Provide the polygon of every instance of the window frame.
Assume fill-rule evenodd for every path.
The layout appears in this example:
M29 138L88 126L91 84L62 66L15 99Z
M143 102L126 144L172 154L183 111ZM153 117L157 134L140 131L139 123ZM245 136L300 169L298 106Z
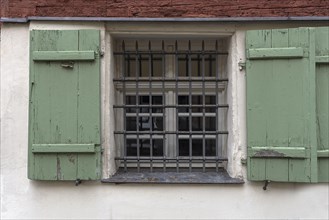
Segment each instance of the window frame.
M243 74L240 76L236 75L245 72L239 69L238 62L244 59L244 32L240 31L236 32L234 28L229 28L221 25L208 23L202 26L199 30L195 31L195 26L190 23L187 25L181 23L171 26L165 23L163 25L168 29L165 33L162 27L148 23L142 24L144 30L136 29L137 25L141 28L141 23L132 23L123 25L115 24L106 26L106 31L105 36L106 42L106 51L110 51L105 56L106 63L110 68L105 69L105 76L106 82L110 82L109 85L102 88L102 94L105 93L103 100L105 104L102 110L102 118L104 126L103 133L104 146L103 161L103 177L108 178L116 173L116 168L114 158L119 153L115 146L114 139L114 135L111 134L114 130L113 116L114 114L112 109L113 105L115 87L112 82L113 78L113 73L115 72L113 52L115 39L129 37L133 36L138 38L160 36L163 38L169 37L170 39L174 35L180 37L186 37L187 35L192 38L195 37L205 38L212 37L229 37L228 47L229 55L227 63L227 69L229 81L228 86L228 103L230 106L228 114L229 121L228 124L228 129L231 135L228 138L228 143L231 147L225 153L228 157L227 170L231 177L236 177L243 178L244 174L244 168L241 163L240 159L236 161L236 157L241 158L236 153L242 151L242 157L244 154L244 149L241 150L241 146L246 140L239 141L239 137L245 139L246 135L244 130L245 124L245 112L243 108L244 100L238 110L237 96L244 95L244 86L245 80ZM238 85L242 88L237 89ZM239 78L237 84L237 77Z

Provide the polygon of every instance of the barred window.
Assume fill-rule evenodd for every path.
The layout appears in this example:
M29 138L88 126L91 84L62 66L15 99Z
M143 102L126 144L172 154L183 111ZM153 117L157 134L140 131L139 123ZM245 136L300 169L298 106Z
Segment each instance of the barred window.
M118 151L116 159L116 163L119 168L119 172L128 173L150 173L158 172L163 173L174 172L178 173L209 172L222 172L226 165L227 157L226 157L228 133L227 124L228 110L229 106L227 100L227 39L170 39L166 40L152 39L120 39L116 41L117 49L114 53L115 61L115 75L114 82L116 90L116 102L114 106L116 118L116 125L115 138Z

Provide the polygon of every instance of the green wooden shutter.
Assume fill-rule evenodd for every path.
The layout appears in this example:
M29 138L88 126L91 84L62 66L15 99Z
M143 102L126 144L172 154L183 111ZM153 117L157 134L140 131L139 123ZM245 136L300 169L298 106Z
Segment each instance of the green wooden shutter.
M246 65L247 75L247 125L248 159L248 179L258 181L265 180L289 182L317 182L319 178L323 181L328 181L328 166L328 144L328 67L325 63L327 58L320 51L328 55L328 45L324 45L328 40L328 28L319 29L307 28L263 30L248 31L246 37L247 61ZM316 60L322 60L321 64L316 65ZM321 158L318 167L318 154ZM322 57L316 56L316 53L321 53ZM319 125L322 129L319 135ZM321 138L323 143L318 145Z
M99 30L32 30L30 34L30 93L29 116L29 143L28 178L38 180L91 180L100 179L101 175L100 117L100 70L99 51L100 39Z

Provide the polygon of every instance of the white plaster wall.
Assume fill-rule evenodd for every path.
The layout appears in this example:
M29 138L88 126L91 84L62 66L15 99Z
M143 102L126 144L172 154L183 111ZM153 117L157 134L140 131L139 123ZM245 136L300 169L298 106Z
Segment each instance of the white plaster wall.
M262 189L263 183L246 182L242 185L135 185L134 184L118 185L102 184L98 182L85 182L77 187L71 182L31 181L27 179L28 84L29 66L29 28L48 29L97 28L103 30L105 24L99 23L76 23L72 24L62 23L34 23L29 26L28 24L3 24L1 31L0 75L1 83L1 208L1 219L123 219L279 219L329 219L329 184L304 184L270 183L267 192ZM245 176L245 167L240 165L240 159L245 156L246 141L245 143L245 72L238 70L236 62L243 58L244 33L242 29L251 28L256 29L257 25L250 26L218 25L219 31L212 32L234 33L231 46L238 56L229 58L232 72L233 109L234 151L231 155L232 165L230 173ZM175 32L181 28L174 25L171 29L161 28L167 32ZM125 28L125 23L107 29L115 30ZM294 26L290 24L273 24L273 27ZM206 32L208 26L204 24L200 30ZM104 82L109 81L109 76L103 75ZM131 27L126 26L126 32L131 31ZM102 91L112 90L103 86ZM154 25L154 29L160 29L158 25ZM267 23L263 27L271 28ZM104 144L110 140L103 140ZM183 24L187 27L193 25ZM102 96L103 101L107 98Z

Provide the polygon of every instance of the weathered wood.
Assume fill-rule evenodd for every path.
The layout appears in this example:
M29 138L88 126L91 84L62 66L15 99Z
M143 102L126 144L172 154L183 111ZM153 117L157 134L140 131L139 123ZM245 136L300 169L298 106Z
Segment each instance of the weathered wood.
M329 27L315 28L315 53L317 65L316 66L316 114L317 142L318 172L318 176L319 182L329 182Z
M295 148L287 147L277 147L267 146L265 147L250 147L248 150L248 155L251 157L255 157L266 158L266 157L273 158L277 158L275 157L281 158L285 157L290 158L307 158L307 151L305 147L293 147Z
M33 51L32 54L33 60L36 61L53 61L72 60L81 60L90 61L95 59L95 52L93 51Z
M95 145L93 144L33 144L32 147L32 152L35 153L91 153L95 152Z
M302 182L310 182L310 150L308 135L307 116L309 111L309 103L303 95L307 92L307 78L309 62L309 58L303 54L308 47L309 41L307 28L300 29L288 29L249 31L247 33L246 47L249 52L249 58L246 63L247 73L247 113L248 157L248 180L255 180L291 181ZM256 166L264 166L263 169ZM266 147L264 149L256 147Z
M272 59L291 58L289 59L296 58L302 58L304 55L303 48L295 48L283 47L281 48L266 48L252 49L248 49L247 52L247 58L250 59Z
M91 92L91 94L86 95L89 88L93 91L97 88L99 92L99 57L96 57L94 51L99 51L99 31L91 30L82 31L78 30L71 31L71 30L60 31L52 30L35 30L31 32L31 54L30 99L29 140L29 178L40 180L74 180L79 178L87 180L100 178L100 135L99 131L100 123L99 105L100 97L99 93ZM98 40L89 41L84 39L85 48L81 47L80 39L81 37L81 32L87 35L97 36ZM75 61L74 68L63 68L62 63L55 60L70 60L73 59L85 59ZM89 83L89 87L85 87L81 91L80 78L85 78ZM89 118L89 124L82 124L78 122L84 118ZM87 174L80 178L78 173L80 168L86 172ZM95 139L85 140L78 138L82 136L90 136ZM84 62L92 56L95 58L94 62ZM85 63L89 64L88 73L84 69ZM37 56L38 62L33 61L33 55ZM90 104L86 105L81 105L82 102ZM86 165L80 167L81 162ZM43 62L51 60L55 62ZM58 55L63 55L62 59ZM34 54L33 51L39 51ZM83 154L81 158L78 155ZM59 53L53 51L60 51Z
M329 62L329 56L317 56L315 57L316 63L321 64L328 64Z

